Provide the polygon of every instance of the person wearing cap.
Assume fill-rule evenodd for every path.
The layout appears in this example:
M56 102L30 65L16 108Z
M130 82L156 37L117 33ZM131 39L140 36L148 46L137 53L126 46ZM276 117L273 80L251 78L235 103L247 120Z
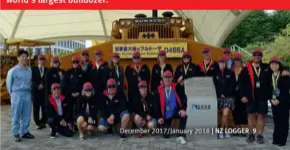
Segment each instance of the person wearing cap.
M145 81L140 81L138 85L140 94L136 95L133 101L133 106L134 106L133 110L134 116L134 123L138 126L136 127L140 128L146 127L150 129L156 128L157 124L157 120L156 119L159 115L159 107L156 98L149 92L148 91L147 82ZM138 134L139 139L140 138L144 135L141 134Z
M66 99L61 93L61 87L59 83L52 83L51 88L51 94L48 101L46 108L47 110L46 109L48 119L47 122L49 125L51 129L51 138L56 138L56 133L58 133L62 135L67 137L71 137L73 136L73 132L71 128L68 126L72 126L71 125L68 120L70 120L72 114L71 111L69 101L69 99Z
M72 59L72 68L66 71L65 77L65 81L66 91L65 95L69 100L70 102L73 110L71 111L75 112L75 108L76 102L82 91L82 87L85 82L85 76L83 71L80 65L80 60L78 56L73 56Z
M248 122L249 134L247 138L247 142L251 143L255 140L255 136L253 132L254 127L256 126L255 122L257 121L257 142L261 144L264 143L263 130L264 132L264 118L268 111L268 104L267 102L268 98L266 95L265 91L269 91L270 83L267 79L266 75L269 70L269 65L262 63L262 59L263 55L262 50L258 49L254 49L252 53L252 59L247 63L245 68L241 71L239 79L239 84L241 96L241 101L247 104Z
M81 67L84 73L84 76L85 82L91 82L92 78L91 80L91 75L90 75L92 71L93 66L91 60L90 62L89 54L88 50L85 49L81 51L83 52L81 53L82 57Z
M120 132L119 131L121 139L122 138L126 138L126 137L125 133L121 132L122 130L127 128L130 117L126 108L126 97L124 93L122 92L118 92L117 88L117 84L115 80L116 79L110 78L107 82L107 88L103 93L97 104L100 108L100 116L99 125L98 127L100 131L104 132L118 124L121 123Z
M233 72L231 70L227 69L227 60L228 60L227 56L222 56L219 60L218 65L219 63L219 69L215 70L216 71L213 77L216 93L218 101L218 109L221 110L222 114L221 119L221 126L224 130L222 131L226 131L228 127L228 120L229 112L234 109L234 98L233 100L234 95L234 91L236 83L235 82L235 76ZM229 133L225 132L225 133L219 133L218 138L220 139L227 138L231 137Z
M38 57L38 66L35 66L31 68L32 74L32 92L33 110L33 115L36 126L37 124L37 129L42 129L46 127L45 125L46 123L46 118L45 113L41 113L41 120L39 114L41 108L41 112L45 112L45 101L46 103L45 96L44 77L45 73L46 75L47 69L44 65L46 60L44 55L40 54Z
M76 113L76 121L80 140L84 140L84 137L83 130L87 130L88 137L89 136L91 136L93 132L93 131L97 124L97 120L98 108L96 104L97 102L97 98L94 92L92 84L89 82L85 82L82 89L82 95L77 99L76 108L75 115Z
M279 146L285 146L287 142L289 127L289 119L290 97L289 93L290 87L290 77L288 76L282 76L282 70L283 70L281 61L279 57L273 56L275 57L270 58L270 69L268 77L268 79L271 83L270 90L268 91L263 92L266 93L270 93L269 98L271 101L272 107L272 111L274 124L273 141L272 143Z
M233 63L231 50L229 48L225 48L223 49L223 53L226 57L227 55L227 68L230 69L232 68Z
M152 92L156 92L157 91L157 87L162 83L162 75L164 71L168 70L172 72L173 72L173 70L172 66L168 63L165 62L166 58L166 52L164 50L160 50L158 53L157 60L158 58L158 63L155 64L152 69L151 76L151 90Z
M172 72L166 70L163 74L163 80L162 84L158 87L158 91L155 95L159 102L160 109L159 110L158 124L162 126L163 130L164 131L168 131L163 133L164 138L169 138L171 133L170 132L171 125L173 118L177 118L180 121L178 129L181 131L185 129L186 128L187 116L186 112L187 106L187 101L186 96L182 93L177 91L176 88L176 84L172 82L173 80L173 76ZM182 144L183 144L187 143L186 142L185 136L187 135L180 133L182 134L179 134L176 140Z
M107 69L105 75L106 73L109 78L113 78L115 79L117 83L118 91L124 91L125 85L124 81L125 79L125 75L123 67L120 64L120 58L119 53L113 53L109 62L109 65Z
M106 68L108 67L108 63L107 62L103 60L102 55L103 57L103 54L101 50L96 50L95 53L95 61L92 62L93 67L91 75L92 83L95 90L95 92L100 94L104 91L106 87L106 83L108 79L108 77L105 73Z
M192 63L192 58L189 53L188 51L185 51L182 56L181 64L177 66L176 70L175 71L174 78L174 82L176 82L178 84L176 88L176 90L181 92L184 93L185 93L184 84L184 80L197 76L198 76L198 70L196 64Z
M52 83L59 83L61 87L62 91L60 92L64 92L65 90L65 72L64 70L60 68L60 61L58 56L53 56L51 60L51 69L50 67L45 75L45 81L46 99L47 99L51 96L49 96L51 93L51 87Z
M248 121L247 119L246 104L244 103L242 103L241 98L242 98L240 94L239 83L240 77L239 79L240 74L244 67L242 59L242 55L240 53L236 53L233 57L233 63L231 71L235 74L235 78L236 84L234 88L235 106L235 107L232 114L235 125L237 129L246 128L247 128ZM242 136L246 136L245 134L241 134ZM237 135L241 135L239 134L234 134Z
M199 73L200 71L199 75L202 76L214 76L215 70L219 68L219 66L217 62L211 59L211 55L210 50L209 48L206 48L202 51L203 55L203 59L204 57L203 61L198 64L198 68L200 68L197 70L200 70Z
M140 51L134 51L133 54L133 62L132 64L127 66L125 70L125 74L128 85L128 106L129 112L132 112L132 102L135 96L135 95L139 93L138 87L138 83L141 81L146 81L149 85L150 79L150 72L149 68L146 64L142 64L141 61Z
M12 125L12 135L14 139L15 142L20 142L21 140L21 136L20 138L19 131L22 135L22 138L31 139L35 138L34 137L29 131L30 122L31 116L31 88L32 82L31 84L32 74L31 70L28 66L28 56L29 56L28 52L22 49L20 49L17 54L18 64L10 69L9 69L6 80L6 87L11 99L11 113L12 119L11 117Z

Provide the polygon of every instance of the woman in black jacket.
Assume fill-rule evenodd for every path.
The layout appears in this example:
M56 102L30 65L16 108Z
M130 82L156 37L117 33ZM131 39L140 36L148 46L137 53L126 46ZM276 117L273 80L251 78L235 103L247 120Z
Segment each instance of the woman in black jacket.
M230 110L233 110L234 108L234 98L233 100L234 95L235 94L233 94L236 83L235 82L235 78L234 73L230 70L227 69L226 64L228 58L226 56L222 56L219 61L219 69L216 70L214 75L213 78L217 96L218 102L218 110L219 108L222 112L221 128L224 128L226 130L228 122L228 117ZM227 133L221 133L217 136L221 139L230 137L231 136Z
M98 110L96 104L96 97L94 94L93 87L91 83L90 82L86 82L83 86L83 89L82 96L77 99L76 106L76 110L77 126L79 133L80 140L84 140L83 131L83 129L86 129L89 136L91 136L92 132L97 124L97 116Z
M158 53L158 55L157 60L158 58L158 63L155 64L152 69L151 76L151 92L157 92L157 87L161 84L162 78L163 71L164 72L168 70L172 72L173 74L173 69L171 65L171 64L165 62L166 58L166 52L162 50L161 49Z
M270 72L268 78L271 82L271 91L265 92L266 93L272 93L269 95L269 99L271 99L272 109L274 124L273 141L272 143L279 146L285 146L287 141L288 134L289 128L289 109L290 99L289 92L290 80L289 76L282 76L282 67L280 59L277 57L272 57L270 60Z

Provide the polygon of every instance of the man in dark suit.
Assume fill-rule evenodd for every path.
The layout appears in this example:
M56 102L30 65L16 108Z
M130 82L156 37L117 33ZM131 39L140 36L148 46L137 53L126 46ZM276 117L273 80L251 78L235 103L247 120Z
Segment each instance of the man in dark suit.
M33 108L33 112L34 120L39 129L41 129L45 128L46 120L45 111L44 113L45 107L44 109L45 101L45 91L44 84L45 86L44 79L44 75L46 74L47 70L48 69L44 67L45 60L45 56L41 54L41 55L38 56L38 66L32 67L32 92ZM40 107L42 116L40 120Z

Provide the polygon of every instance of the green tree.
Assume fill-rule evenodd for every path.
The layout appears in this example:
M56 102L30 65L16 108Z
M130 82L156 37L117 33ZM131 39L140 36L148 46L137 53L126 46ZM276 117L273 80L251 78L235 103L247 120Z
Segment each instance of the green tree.
M236 44L242 47L249 45L247 44L251 44L259 42L270 42L274 40L274 36L280 32L290 21L290 11L276 11L272 13L267 13L264 11L255 11L251 14L235 29L233 31L228 37L225 42L224 41L223 47L228 47L234 44Z
M277 35L273 37L273 42L258 42L251 44L244 48L249 51L250 51L257 47L262 49L263 51L264 49L264 61L266 62L270 61L269 60L272 56L276 56L280 57L283 62L284 63L288 66L290 66L290 24L288 24L285 29L284 29Z

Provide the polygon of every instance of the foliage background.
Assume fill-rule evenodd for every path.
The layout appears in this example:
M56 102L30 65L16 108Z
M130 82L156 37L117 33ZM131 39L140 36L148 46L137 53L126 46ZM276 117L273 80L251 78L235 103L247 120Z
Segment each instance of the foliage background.
M268 13L264 11L254 11L251 15L242 22L229 36L224 43L223 47L229 47L234 44L236 44L248 51L250 51L256 48L261 48L264 52L264 61L268 61L270 57L275 56L279 56L286 65L290 66L290 11L275 11L272 13Z

